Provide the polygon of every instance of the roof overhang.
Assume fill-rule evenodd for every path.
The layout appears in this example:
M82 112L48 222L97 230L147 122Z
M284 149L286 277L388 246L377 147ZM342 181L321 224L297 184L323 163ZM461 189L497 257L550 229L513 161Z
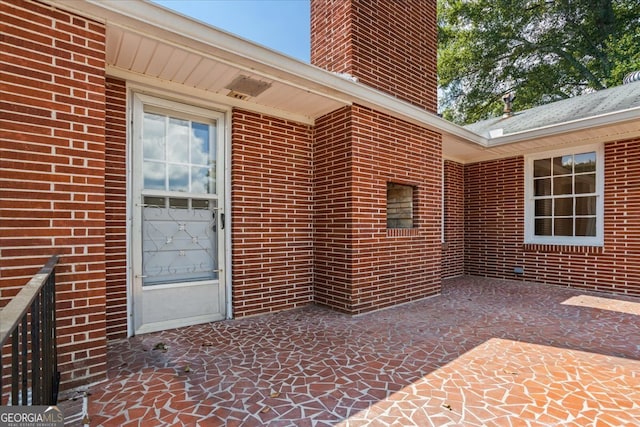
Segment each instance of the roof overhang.
M133 0L50 0L53 4L103 23L106 27L106 74L133 82L155 86L223 105L241 108L311 125L321 116L348 105L359 104L441 133L443 137L443 157L463 163L468 163L544 150L553 147L640 136L639 109L570 122L489 139L447 121L431 113L367 86L282 54L147 1ZM236 96L228 87L231 82L242 77L264 83L269 88L256 96Z

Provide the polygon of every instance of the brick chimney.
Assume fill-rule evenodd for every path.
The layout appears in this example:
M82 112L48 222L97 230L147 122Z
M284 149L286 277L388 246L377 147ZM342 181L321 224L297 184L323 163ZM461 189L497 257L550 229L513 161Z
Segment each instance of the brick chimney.
M360 82L397 97L435 113L437 109L437 55L436 0L311 0L311 63L333 72L350 74Z

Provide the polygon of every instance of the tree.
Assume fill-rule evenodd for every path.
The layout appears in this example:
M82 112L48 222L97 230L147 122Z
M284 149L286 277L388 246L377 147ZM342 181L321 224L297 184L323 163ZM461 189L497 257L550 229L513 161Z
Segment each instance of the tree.
M441 99L441 110L444 117L458 123L469 123L500 114L503 107L502 96L515 91L514 108L519 110L619 84L628 72L640 70L640 0L438 0L438 70Z

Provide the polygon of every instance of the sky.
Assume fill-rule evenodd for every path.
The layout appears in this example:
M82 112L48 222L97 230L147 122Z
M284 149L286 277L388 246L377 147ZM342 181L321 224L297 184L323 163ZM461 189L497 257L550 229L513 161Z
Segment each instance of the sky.
M158 4L226 31L303 61L309 63L310 51L310 13L308 0L153 0Z

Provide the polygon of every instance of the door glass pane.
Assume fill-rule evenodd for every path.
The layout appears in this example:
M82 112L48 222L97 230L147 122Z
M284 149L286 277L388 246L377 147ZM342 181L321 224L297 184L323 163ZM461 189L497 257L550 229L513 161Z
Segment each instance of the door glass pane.
M168 167L169 184L168 189L170 191L176 191L185 192L189 191L189 167L185 165L179 165L170 164Z
M211 160L210 156L210 152L215 153L215 147L210 147L210 125L194 122L192 125L191 148L191 163L198 165L208 165Z
M145 112L143 124L144 189L215 194L216 155L215 122L205 123L176 118L165 115Z
M215 121L208 123L173 117L167 115L145 112L143 123L143 162L144 192L142 208L142 268L143 286L218 279L218 258L216 212L217 201L208 195L215 194ZM179 192L184 194L165 197L164 191Z
M215 182L214 175L211 168L201 167L192 167L192 192L201 193L215 193Z
M164 116L148 113L144 113L143 134L143 155L144 159L155 160L165 160L165 147L164 142L166 138L165 129L165 120Z
M192 205L193 209L209 209L210 204L210 200L204 200L192 199Z
M185 163L189 163L189 138L190 134L189 125L190 125L189 121L171 118L169 120L169 132L167 140L168 146L168 160L172 162Z
M145 161L143 164L144 188L147 189L164 190L166 186L165 164L156 162Z
M149 207L165 207L166 205L166 199L163 197L145 196L143 200L145 205Z
M175 209L188 209L189 207L189 201L188 199L180 198L169 198L169 207Z

